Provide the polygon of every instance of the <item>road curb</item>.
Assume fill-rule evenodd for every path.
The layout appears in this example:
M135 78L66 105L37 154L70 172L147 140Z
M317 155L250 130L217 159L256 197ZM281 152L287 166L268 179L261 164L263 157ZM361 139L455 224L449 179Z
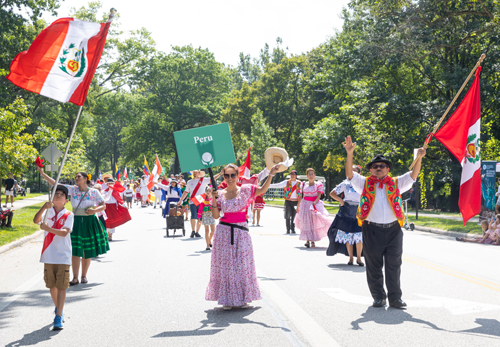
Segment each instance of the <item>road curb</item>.
M12 249L20 246L38 237L45 231L41 230L40 230L30 235L26 236L22 238L0 247L0 254L2 254Z
M418 231L432 233L455 238L456 237L466 237L470 234L469 233L465 233L453 231L448 231L440 229L424 227L416 225L415 226L415 230ZM270 207L272 207L284 209L284 206L272 205L269 204Z
M450 237L466 237L470 234L469 233L465 233L453 231L449 231L433 228L424 227L415 225L415 230L432 233Z

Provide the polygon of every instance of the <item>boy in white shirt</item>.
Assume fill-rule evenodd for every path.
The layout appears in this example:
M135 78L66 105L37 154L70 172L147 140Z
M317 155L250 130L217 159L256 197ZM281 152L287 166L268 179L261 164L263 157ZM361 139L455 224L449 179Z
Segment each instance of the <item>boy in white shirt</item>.
M70 275L69 270L71 265L72 251L71 239L70 234L73 227L74 217L73 213L65 209L65 205L68 201L68 189L62 185L58 185L52 201L44 204L34 217L33 222L40 225L40 228L45 231L41 257L40 262L44 263L44 279L46 287L50 289L50 293L55 306L55 314L53 330L62 330L64 320L63 311L66 295L66 291L69 287ZM47 223L42 222L46 213L48 214Z

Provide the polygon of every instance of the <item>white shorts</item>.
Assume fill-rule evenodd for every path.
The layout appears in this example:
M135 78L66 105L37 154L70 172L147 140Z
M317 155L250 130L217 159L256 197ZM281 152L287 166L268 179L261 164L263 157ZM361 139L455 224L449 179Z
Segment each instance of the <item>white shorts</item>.
M11 190L9 190L5 192L5 195L9 196L13 196L14 194L15 193Z

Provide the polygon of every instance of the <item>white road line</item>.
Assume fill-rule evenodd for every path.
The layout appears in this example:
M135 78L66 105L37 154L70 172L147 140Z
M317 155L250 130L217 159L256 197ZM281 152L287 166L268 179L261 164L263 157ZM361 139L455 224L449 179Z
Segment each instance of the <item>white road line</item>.
M458 315L496 310L500 310L500 306L451 298L432 296L414 293L416 295L425 298L425 300L411 299L405 300L408 305L408 308L444 308L454 315ZM340 288L319 288L319 290L337 300L349 303L364 305L369 306L372 304L372 298L365 296L358 295L350 293Z
M4 310L6 308L13 302L23 295L28 291L36 284L43 279L43 275L42 273L38 273L35 275L8 295L4 298L0 300L0 312Z
M259 286L265 293L266 298L269 298L284 314L300 332L311 346L326 347L340 347L341 345L319 324L287 294L276 284L271 281L259 281ZM257 270L258 277L267 277L258 268Z

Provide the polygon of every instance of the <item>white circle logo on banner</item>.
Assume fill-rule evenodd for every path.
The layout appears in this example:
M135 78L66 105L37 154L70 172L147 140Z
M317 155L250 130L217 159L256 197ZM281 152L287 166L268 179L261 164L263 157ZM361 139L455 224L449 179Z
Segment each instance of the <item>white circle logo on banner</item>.
M204 165L208 165L212 164L214 160L211 153L207 152L205 152L202 156L202 162Z

